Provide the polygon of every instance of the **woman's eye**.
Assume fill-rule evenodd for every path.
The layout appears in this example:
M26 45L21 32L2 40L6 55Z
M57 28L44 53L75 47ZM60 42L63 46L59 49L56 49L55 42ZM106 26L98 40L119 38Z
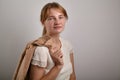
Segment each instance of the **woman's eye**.
M54 21L58 19L56 18L54 17L48 17L47 20L50 21ZM59 16L58 18L60 20L66 18L63 16Z
M51 17L49 18L47 19L49 20L53 20L55 19Z
M65 17L61 16L60 15L59 19L63 19Z

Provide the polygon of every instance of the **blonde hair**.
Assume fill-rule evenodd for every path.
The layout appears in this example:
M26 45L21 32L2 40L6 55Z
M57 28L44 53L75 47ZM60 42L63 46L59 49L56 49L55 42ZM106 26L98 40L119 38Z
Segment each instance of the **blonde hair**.
M60 10L68 20L68 16L66 11L59 3L55 2L50 2L52 3L48 3L42 8L40 18L41 23L43 24L46 19L47 19L49 15L49 11L52 7L53 8ZM44 26L42 35L45 35L47 31L46 30Z

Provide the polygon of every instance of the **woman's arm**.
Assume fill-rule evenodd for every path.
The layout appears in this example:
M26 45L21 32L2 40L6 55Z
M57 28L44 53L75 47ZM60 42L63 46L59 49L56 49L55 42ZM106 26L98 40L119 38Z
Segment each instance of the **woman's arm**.
M63 67L55 66L45 75L45 68L36 66L35 65L31 65L30 72L30 80L55 80L57 76L62 68Z
M64 63L63 62L63 55L61 51L56 51L58 52L55 52L51 54L51 58L52 58L55 64L53 68L46 74L45 73L45 68L36 66L35 65L31 65L30 70L30 80L55 80L57 76L62 68Z
M73 70L72 74L70 76L70 80L76 80L76 78L74 66L74 57L72 52L70 55L70 57L71 61Z

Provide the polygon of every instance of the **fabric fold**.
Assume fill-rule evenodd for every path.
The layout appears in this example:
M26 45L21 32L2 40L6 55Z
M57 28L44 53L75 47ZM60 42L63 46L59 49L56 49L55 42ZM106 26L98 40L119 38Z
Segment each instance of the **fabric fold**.
M44 46L48 48L49 49L53 46L52 43L53 42L51 37L50 36L46 36L46 35L42 37L41 37L38 39L34 41L27 44L26 47L23 52L21 56L19 62L18 60L18 64L17 67L13 76L13 79L11 80L28 80L28 75L30 63L33 56L35 50L37 46Z

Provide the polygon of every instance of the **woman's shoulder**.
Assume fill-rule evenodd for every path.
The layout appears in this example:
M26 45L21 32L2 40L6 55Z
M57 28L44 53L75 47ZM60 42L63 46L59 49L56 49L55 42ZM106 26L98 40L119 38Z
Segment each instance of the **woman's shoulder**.
M48 50L48 48L43 44L46 42L44 37L37 37L39 38L29 41L26 45L27 49L28 48L31 46L33 46L37 48L35 50L39 51Z
M65 39L61 38L60 37L63 47L64 45L64 49L65 48L70 52L68 53L73 53L74 51L73 52L73 47L70 41L70 40Z
M69 47L73 46L72 45L71 41L67 39L60 37L60 39L62 43L63 44Z
M44 46L38 46L37 45L36 50L40 51L44 51L48 50L48 48Z

